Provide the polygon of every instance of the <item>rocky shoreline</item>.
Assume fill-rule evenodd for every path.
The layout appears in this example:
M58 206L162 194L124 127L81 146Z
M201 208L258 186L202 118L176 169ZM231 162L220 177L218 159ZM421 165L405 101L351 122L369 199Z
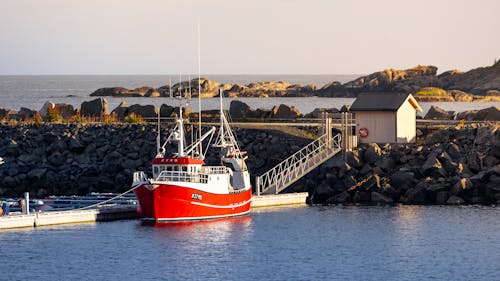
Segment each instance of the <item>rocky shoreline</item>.
M47 101L39 111L22 107L18 112L0 107L0 121L16 121L40 123L44 122L63 122L76 123L101 121L106 123L127 122L141 122L145 119L156 119L159 113L162 118L173 118L177 116L178 108L164 104L160 106L135 104L130 106L123 102L110 112L106 98L98 98L91 101L83 102L80 107L76 109L67 104L55 104ZM291 120L302 118L323 118L324 114L332 114L350 111L350 106L346 105L339 109L335 108L317 108L308 113L301 113L296 107L283 104L273 106L271 109L254 109L243 102L236 100L232 100L228 111L234 121L258 121L263 122L282 119ZM423 119L437 120L490 121L500 121L500 108L495 106L479 110L470 110L462 112L447 111L436 106L432 106ZM219 110L209 110L201 112L203 120L218 118ZM189 108L184 108L183 112L184 118L198 119L198 112L194 112Z
M138 97L170 97L189 94L196 98L199 92L202 98L210 98L218 96L221 88L225 97L309 97L313 96L324 97L357 97L360 93L387 92L412 93L417 101L434 102L485 101L500 101L500 61L491 66L477 68L464 73L458 70L447 71L441 74L437 75L437 66L418 66L405 70L387 69L364 76L343 84L337 81L329 83L320 88L313 84L306 85L302 84L292 84L285 81L263 82L256 82L245 85L216 82L202 77L199 84L197 78L172 85L166 85L156 88L145 86L134 89L120 87L100 88L89 95L91 96Z
M345 161L340 155L331 159L289 188L286 192L309 191L309 203L322 204L498 204L500 200L500 132L498 124L461 126L423 133L419 144L367 145L345 155ZM92 192L122 192L130 188L133 170L150 171L150 161L155 153L156 126L151 124L9 124L0 124L0 156L4 162L0 167L0 197L16 197L28 190L34 198L49 195L80 195ZM256 129L235 129L242 148L249 153L248 165L253 177L263 173L311 141L272 130ZM208 154L207 162L212 163L216 162L215 154Z

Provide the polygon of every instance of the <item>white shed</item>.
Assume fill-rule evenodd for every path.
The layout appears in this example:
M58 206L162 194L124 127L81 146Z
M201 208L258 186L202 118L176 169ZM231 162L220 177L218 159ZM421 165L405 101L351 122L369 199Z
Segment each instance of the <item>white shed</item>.
M422 112L422 109L411 94L389 93L362 93L357 98L352 105L350 109L355 115L357 127L357 132L361 143L411 143L416 141L416 111Z

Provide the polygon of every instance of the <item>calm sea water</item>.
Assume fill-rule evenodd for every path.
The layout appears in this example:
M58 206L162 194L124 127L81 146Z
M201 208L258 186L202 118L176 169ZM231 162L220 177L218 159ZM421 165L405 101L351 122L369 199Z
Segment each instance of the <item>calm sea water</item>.
M124 221L4 231L0 231L0 280L500 280L500 211L497 207L405 206L390 207L362 206L315 206L311 207L288 207L257 210L249 217L208 222L159 226L142 225L139 221Z
M17 110L24 107L39 111L46 101L71 104L75 107L80 107L81 103L95 98L88 95L98 88L120 86L128 88L134 88L144 86L158 87L169 83L169 75L47 75L43 76L0 76L0 107ZM224 83L231 83L246 84L259 81L287 81L291 83L314 84L321 86L333 81L348 82L360 76L358 75L206 75L207 78ZM254 109L261 108L269 109L275 105L284 104L297 107L303 113L308 113L317 108L340 108L344 105L350 105L355 100L351 98L300 98L238 98L238 100L245 102ZM179 100L167 98L119 98L107 97L110 111L115 108L123 101L129 104L153 104L159 106L163 104L178 106ZM425 112L433 105L437 105L447 110L453 110L460 111L485 108L492 106L500 106L498 102L475 103L471 102L462 102L458 103L420 103ZM202 110L215 109L219 107L218 99L203 99ZM191 100L188 106L195 110L199 109L197 100ZM225 99L225 107L228 108L232 99ZM174 84L178 80L177 76L171 77ZM185 80L189 76L184 76Z

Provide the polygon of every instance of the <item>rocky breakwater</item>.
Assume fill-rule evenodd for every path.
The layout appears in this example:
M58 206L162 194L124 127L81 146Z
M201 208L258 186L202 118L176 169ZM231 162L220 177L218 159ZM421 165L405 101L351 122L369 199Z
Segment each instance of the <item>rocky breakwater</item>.
M498 125L487 125L479 126L458 127L439 130L425 136L422 144L388 144L382 145L372 144L363 146L352 152L346 154L345 161L340 157L333 158L321 166L317 172L317 180L311 192L310 202L319 204L352 203L375 204L393 204L397 203L410 204L500 204L500 131Z
M500 107L491 107L480 110L470 110L461 112L451 111L447 111L439 107L435 106L431 106L431 107L423 119L432 120L453 120L476 121L500 121Z
M369 75L360 77L352 81L342 84L339 82L332 82L315 91L315 95L333 97L355 97L364 92L389 92L412 93L418 101L431 102L437 101L444 102L467 101L500 101L500 62L496 62L493 66L477 68L466 72L462 72L458 70L447 71L437 76L437 67L433 66L417 66L406 70L388 69L376 72Z
M140 170L150 174L151 168L151 161L156 152L156 126L152 124L25 124L0 124L0 155L4 163L0 165L0 197L12 197L21 196L23 192L29 191L32 197L40 198L49 195L82 195L91 192L122 192L130 189L133 171ZM253 176L263 173L308 143L309 140L270 130L236 129L235 133L240 141L241 148L247 151L249 156L247 163ZM211 150L206 159L208 164L218 164L216 151ZM164 128L162 135L167 136L169 128Z
M134 97L169 97L181 95L191 95L196 98L199 92L202 98L211 98L219 95L219 89L222 89L224 96L231 97L281 97L285 96L290 97L312 96L316 89L314 84L307 85L299 84L293 84L284 81L268 82L256 82L245 85L224 83L221 83L204 78L200 78L200 83L198 83L198 77L189 81L183 81L172 86L167 85L156 88L146 86L134 89L129 89L121 87L100 88L89 95L92 96Z

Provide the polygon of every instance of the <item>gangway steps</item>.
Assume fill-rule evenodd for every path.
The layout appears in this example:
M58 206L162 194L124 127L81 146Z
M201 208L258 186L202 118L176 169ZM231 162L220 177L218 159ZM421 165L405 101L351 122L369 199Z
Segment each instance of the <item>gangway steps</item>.
M329 132L328 132L316 140L286 159L264 174L256 178L256 191L257 195L274 193L277 194L285 189L305 175L329 159L342 150L341 143L341 135L338 134L332 138Z

